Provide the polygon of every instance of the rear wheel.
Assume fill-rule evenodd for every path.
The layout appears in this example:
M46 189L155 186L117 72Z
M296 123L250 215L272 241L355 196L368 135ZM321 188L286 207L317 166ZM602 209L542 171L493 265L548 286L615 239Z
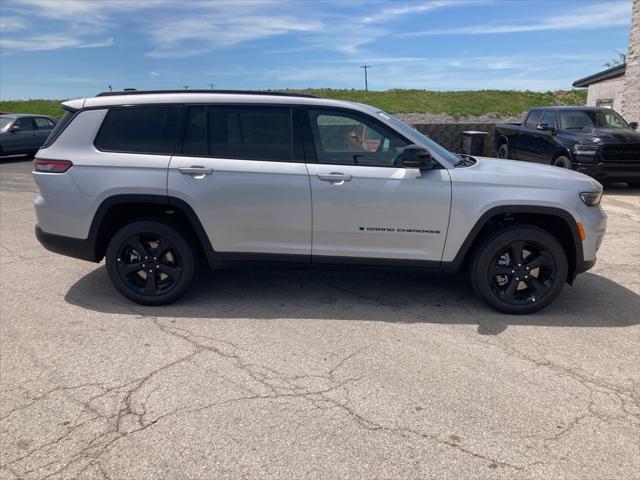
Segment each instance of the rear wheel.
M553 160L553 165L557 166L562 168L573 169L573 166L570 159L568 157L564 156L560 156Z
M536 227L523 225L508 228L500 231L485 240L477 251L471 266L471 281L476 293L494 308L504 313L519 314L531 313L540 310L552 302L560 293L567 279L568 267L566 255L558 240L547 232Z
M195 273L196 259L193 247L174 227L157 221L139 221L127 225L118 231L109 242L106 253L107 272L113 285L126 297L138 303L146 305L163 305L174 301L183 295L192 282Z
M507 144L501 144L498 149L497 153L497 157L501 159L509 159L509 150Z

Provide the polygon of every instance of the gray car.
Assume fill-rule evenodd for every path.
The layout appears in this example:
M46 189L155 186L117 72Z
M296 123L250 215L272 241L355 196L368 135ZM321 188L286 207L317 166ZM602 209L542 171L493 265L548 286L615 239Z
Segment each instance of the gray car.
M4 114L0 116L0 155L29 154L34 154L45 142L49 135L56 125L56 120L50 117L41 115L21 114Z
M65 116L35 158L34 179L40 191L35 203L37 217L36 236L46 248L59 253L96 262L106 258L107 272L115 287L129 299L148 305L161 305L175 300L187 291L199 266L221 267L249 263L398 265L445 271L468 270L474 290L493 307L507 313L530 313L548 305L576 275L592 267L606 228L606 216L599 205L603 187L595 180L577 172L546 165L455 155L387 113L363 104L270 92L116 92L64 102Z

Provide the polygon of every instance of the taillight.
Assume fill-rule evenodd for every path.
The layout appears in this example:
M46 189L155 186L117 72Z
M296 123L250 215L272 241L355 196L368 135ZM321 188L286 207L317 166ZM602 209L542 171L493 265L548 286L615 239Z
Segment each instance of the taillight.
M63 173L70 169L73 165L71 161L63 160L56 160L34 159L34 168L36 172L49 173Z

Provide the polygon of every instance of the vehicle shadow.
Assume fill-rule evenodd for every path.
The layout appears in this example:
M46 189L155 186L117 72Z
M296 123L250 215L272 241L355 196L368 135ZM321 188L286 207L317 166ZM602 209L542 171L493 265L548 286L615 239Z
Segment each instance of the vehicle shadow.
M64 297L68 303L90 310L113 314L134 314L164 318L227 318L268 320L285 318L298 319L377 321L397 323L467 324L478 326L478 334L497 335L511 325L554 326L559 327L626 327L640 323L640 295L602 276L587 273L579 276L574 287L566 286L561 295L553 304L537 314L520 316L502 314L493 310L474 295L465 275L441 275L415 270L389 270L367 269L351 270L255 268L239 268L203 272L188 293L177 303L161 307L147 307L136 304L122 297L110 284L105 267L101 266L77 281Z

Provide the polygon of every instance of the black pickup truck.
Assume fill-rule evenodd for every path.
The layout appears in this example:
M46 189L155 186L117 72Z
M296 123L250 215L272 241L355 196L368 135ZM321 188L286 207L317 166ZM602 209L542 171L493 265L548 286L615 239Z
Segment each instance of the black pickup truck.
M602 183L619 182L626 182L633 187L640 187L640 133L635 131L639 125L635 122L629 124L617 113L611 109L595 107L552 106L530 109L523 123L501 123L496 126L495 143L498 157L549 164L577 170L593 177Z

